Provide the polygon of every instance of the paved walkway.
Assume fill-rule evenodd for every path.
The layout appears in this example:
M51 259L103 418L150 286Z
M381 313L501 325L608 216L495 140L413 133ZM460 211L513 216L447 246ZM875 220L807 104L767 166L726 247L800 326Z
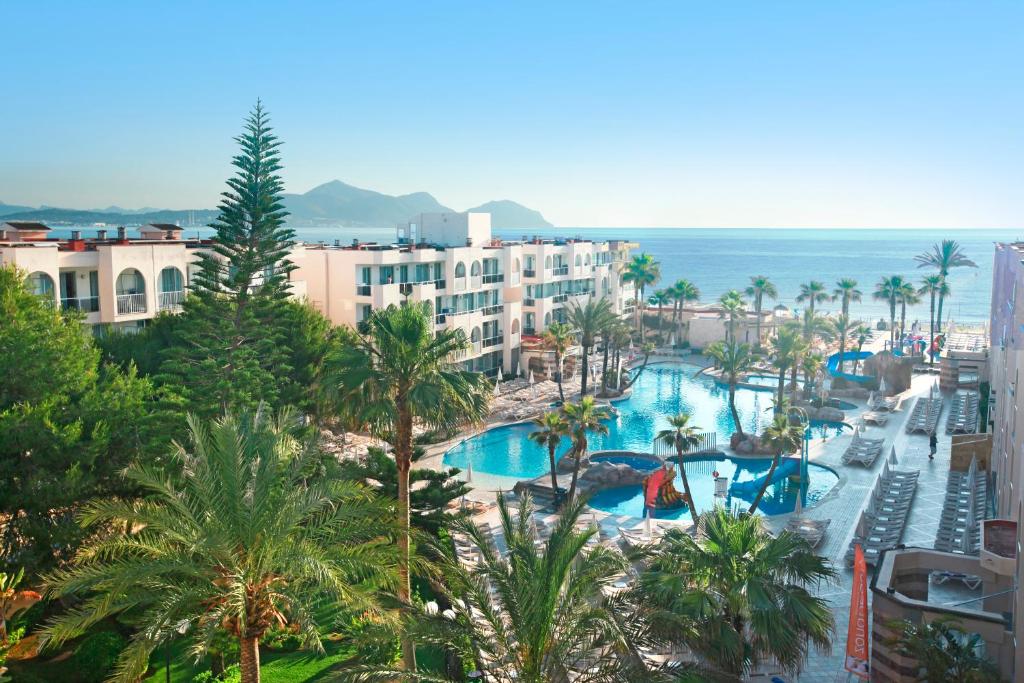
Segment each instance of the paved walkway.
M943 503L949 468L951 439L940 428L937 454L932 462L928 458L928 439L925 435L905 433L905 422L916 397L926 395L937 379L933 376L916 376L900 411L894 414L884 427L868 427L864 437L886 439L884 451L870 470L858 465L842 465L840 457L853 437L846 435L831 439L826 443L817 442L811 449L811 461L834 468L840 475L840 484L818 504L803 513L810 519L831 519L829 530L818 551L832 562L839 574L837 583L822 588L819 594L831 602L836 621L836 633L831 654L811 654L805 671L795 680L809 683L847 681L847 675L843 667L849 616L849 605L852 586L852 570L846 567L844 557L854 534L856 523L888 455L895 445L899 469L921 470L916 492L901 542L909 546L933 547ZM767 519L768 526L776 531L784 527L789 514ZM857 416L851 410L846 419L852 420ZM943 410L949 410L948 397Z

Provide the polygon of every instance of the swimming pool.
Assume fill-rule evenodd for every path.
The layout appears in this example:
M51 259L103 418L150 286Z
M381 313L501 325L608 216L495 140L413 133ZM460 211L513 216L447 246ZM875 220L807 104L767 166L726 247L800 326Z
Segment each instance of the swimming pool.
M710 509L714 503L714 471L729 479L730 484L750 481L766 474L771 464L771 458L735 459L724 456L691 458L686 461L686 471L695 503L699 511ZM634 485L606 489L596 492L588 503L594 508L615 515L643 516L643 494L640 486ZM785 514L793 511L800 492L800 484L784 478L768 487L757 511L767 515ZM838 481L838 475L831 469L811 463L809 467L809 483L804 504L811 505L832 490ZM756 486L751 490L730 487L727 497L718 499L728 507L738 506L743 510L747 509L757 493ZM690 515L686 508L655 512L655 518L674 519ZM676 469L675 487L680 492L684 491L678 463Z
M639 470L652 471L659 468L661 465L659 460L651 457L645 457L641 455L627 454L606 454L592 456L590 459L591 463L604 462L615 464L625 464Z
M589 439L589 450L651 452L654 439L659 431L668 427L668 417L680 412L691 414L691 423L701 430L717 432L719 444L727 445L729 437L735 430L728 404L728 389L717 385L713 378L698 374L700 367L680 363L651 364L637 381L629 398L613 403L619 413L608 422L609 433L605 435L592 434ZM453 447L444 455L444 465L465 470L472 466L474 484L487 488L509 489L519 480L537 477L549 471L547 450L527 439L533 428L529 423L498 427L467 439ZM741 388L736 393L737 408L744 431L757 432L772 421L771 393ZM837 435L843 427L842 423L812 423L812 435L817 439ZM557 453L562 456L569 444L565 438Z

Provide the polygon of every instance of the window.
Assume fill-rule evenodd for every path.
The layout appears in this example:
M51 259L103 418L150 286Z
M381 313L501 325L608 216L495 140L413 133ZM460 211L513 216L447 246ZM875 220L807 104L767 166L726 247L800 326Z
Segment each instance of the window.
M581 255L577 254L575 257L575 266L577 267L581 267L582 265L582 260Z
M460 278L465 277L466 273L465 266L463 262L458 262L455 267L455 277Z
M119 296L128 295L145 294L145 283L142 275L137 269L127 269L118 276L116 283L116 292Z
M163 269L160 274L160 292L179 292L184 290L184 279L180 270L172 266L168 266Z
M552 260L551 256L549 256L545 258L545 269L551 269L552 267Z
M471 276L479 276L481 273L481 267L480 262L474 261L471 267Z
M37 271L28 276L26 283L30 291L37 296L54 297L55 288L53 279L47 274L43 272Z

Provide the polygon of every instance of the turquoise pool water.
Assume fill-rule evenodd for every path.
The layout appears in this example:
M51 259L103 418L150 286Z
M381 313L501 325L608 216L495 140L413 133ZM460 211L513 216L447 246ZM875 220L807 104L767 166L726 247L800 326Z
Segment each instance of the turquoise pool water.
M700 368L689 364L674 363L649 365L635 385L630 398L614 403L619 413L608 424L608 435L592 434L589 441L590 450L627 450L651 453L654 438L660 429L668 428L667 418L679 412L691 414L691 423L701 430L717 432L719 444L728 444L729 436L735 431L726 388L718 386L712 378L697 374ZM534 428L528 424L516 424L493 429L463 441L445 453L444 464L466 470L471 465L475 484L482 487L509 489L519 480L537 477L548 471L548 457L545 449L528 440L528 435ZM771 393L750 389L739 389L736 394L737 409L745 432L756 431L771 422ZM844 426L838 422L812 425L814 438L820 439L838 434ZM558 455L564 453L568 445L567 438L558 450Z
M772 459L732 459L724 456L695 458L686 462L686 470L694 500L699 512L709 509L714 505L714 471L729 479L730 483L750 481L766 474ZM590 500L591 507L616 515L643 516L643 497L641 487L634 485L606 489L595 493ZM786 478L768 486L757 512L769 515L793 512L800 491L800 486ZM830 469L811 463L809 467L809 483L804 504L811 505L830 491L838 481L838 476ZM757 490L747 491L740 488L729 492L721 501L728 507L738 506L745 511L756 495ZM690 515L687 508L655 512L655 517L673 519ZM684 489L678 465L676 465L675 486L681 493Z

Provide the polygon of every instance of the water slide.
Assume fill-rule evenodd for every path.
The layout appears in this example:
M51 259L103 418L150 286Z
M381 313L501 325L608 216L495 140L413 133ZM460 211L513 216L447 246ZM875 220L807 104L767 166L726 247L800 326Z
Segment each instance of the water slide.
M772 475L772 478L769 484L774 484L782 479L798 473L800 465L800 458L783 458ZM749 481L737 482L733 482L730 486L730 495L755 494L763 484L767 476L767 474Z
M876 379L872 376L862 375L856 375L851 373L838 371L839 362L841 357L844 363L851 363L855 361L862 361L874 355L872 352L864 351L859 352L855 351L849 351L842 354L837 353L830 356L827 361L827 368L830 375L834 377L840 377L847 380L857 382L868 382Z

